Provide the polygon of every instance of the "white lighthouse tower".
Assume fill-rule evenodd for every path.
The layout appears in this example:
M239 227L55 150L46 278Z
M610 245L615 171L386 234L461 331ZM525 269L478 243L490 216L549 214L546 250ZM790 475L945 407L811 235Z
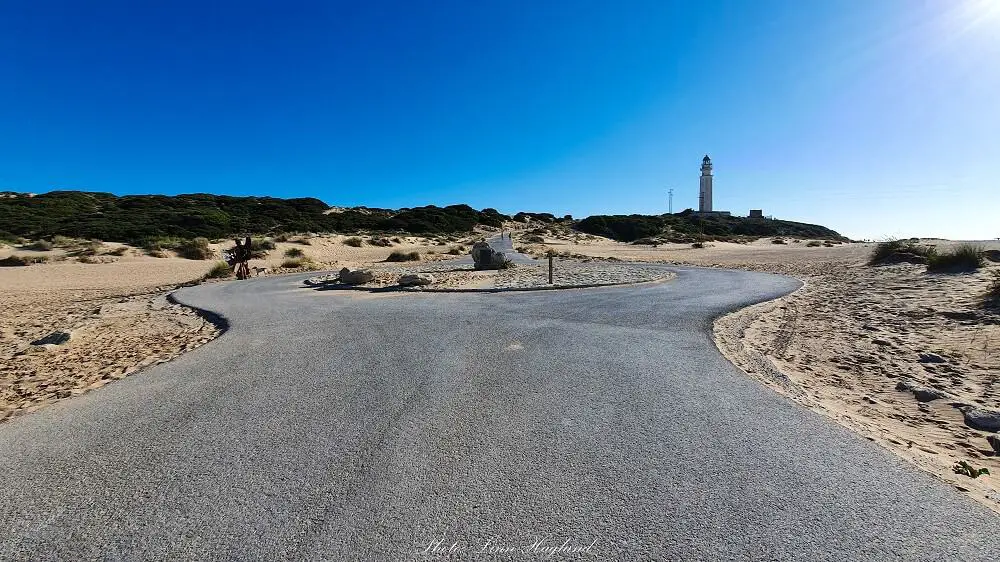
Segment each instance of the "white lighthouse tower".
M704 213L712 213L712 195L713 179L712 170L713 168L711 160L706 153L702 161L700 182L699 203L699 212Z

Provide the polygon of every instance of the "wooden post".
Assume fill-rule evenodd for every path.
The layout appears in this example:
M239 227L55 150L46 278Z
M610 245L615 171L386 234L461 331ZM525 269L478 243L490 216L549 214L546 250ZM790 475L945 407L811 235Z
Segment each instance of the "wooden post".
M548 257L548 284L554 284L553 277L553 256L551 252Z

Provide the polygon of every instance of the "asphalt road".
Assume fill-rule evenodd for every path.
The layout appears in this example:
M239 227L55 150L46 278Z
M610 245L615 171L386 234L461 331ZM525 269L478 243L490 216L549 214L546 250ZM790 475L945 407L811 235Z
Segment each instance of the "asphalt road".
M350 294L301 288L303 276L263 278L183 289L179 300L223 313L232 326L220 339L166 364L0 426L0 559L309 559L326 560L543 559L553 547L590 548L574 555L559 551L549 559L849 560L854 559L995 560L1000 547L1000 518L879 447L771 392L733 367L713 348L710 319L728 310L790 291L798 282L768 274L675 268L679 276L669 283L617 288L505 294Z

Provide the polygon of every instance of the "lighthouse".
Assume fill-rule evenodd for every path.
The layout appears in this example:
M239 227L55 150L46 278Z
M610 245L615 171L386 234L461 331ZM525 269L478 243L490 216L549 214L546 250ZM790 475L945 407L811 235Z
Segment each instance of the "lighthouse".
M713 178L712 171L713 167L710 157L706 154L702 160L700 181L699 204L699 213L712 213L712 196Z

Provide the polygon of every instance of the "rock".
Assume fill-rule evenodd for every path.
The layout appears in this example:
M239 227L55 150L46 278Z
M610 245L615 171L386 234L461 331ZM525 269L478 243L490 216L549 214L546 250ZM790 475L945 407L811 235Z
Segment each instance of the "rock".
M906 391L911 392L918 401L923 402L928 402L949 396L941 391L920 385L909 379L902 379L897 384L895 388L899 391Z
M994 450L997 455L1000 455L1000 436L996 435L990 435L986 437L987 441Z
M423 286L433 284L435 280L434 276L428 273L416 273L412 274L405 274L400 277L398 283L401 286Z
M922 363L945 363L946 359L939 355L934 353L920 353L918 361Z
M974 407L969 407L963 410L964 421L967 426L977 430L995 432L1000 431L1000 412Z
M374 278L374 274L371 270L365 269L351 270L348 268L343 268L339 273L339 278L342 283L349 284L362 284L371 282Z
M500 269L504 269L510 266L510 262L502 252L497 252L484 241L480 241L473 245L471 252L474 262L476 270Z
M73 333L65 331L55 331L44 337L31 342L31 345L40 346L51 344L58 345L62 345L70 341Z
M339 275L330 274L325 275L306 279L303 283L308 286L321 286L330 283L335 282L339 279Z

